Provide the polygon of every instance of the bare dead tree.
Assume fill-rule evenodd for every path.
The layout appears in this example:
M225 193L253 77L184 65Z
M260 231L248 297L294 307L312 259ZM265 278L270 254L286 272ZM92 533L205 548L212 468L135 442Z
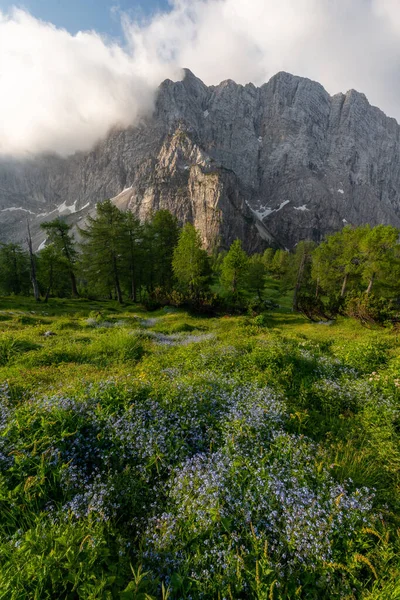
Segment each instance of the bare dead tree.
M26 239L28 247L30 259L30 276L33 288L34 296L36 301L39 302L40 300L40 295L38 283L37 281L35 257L33 251L31 234L30 229L29 222L27 219L27 239Z

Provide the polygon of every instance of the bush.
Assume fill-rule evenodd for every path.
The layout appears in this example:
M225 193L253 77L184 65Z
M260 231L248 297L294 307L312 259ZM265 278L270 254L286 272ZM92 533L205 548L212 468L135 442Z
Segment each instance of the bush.
M370 326L375 324L385 326L389 326L399 321L399 314L395 309L393 301L385 298L378 298L372 294L350 295L346 302L344 310L345 314L356 319L365 326Z

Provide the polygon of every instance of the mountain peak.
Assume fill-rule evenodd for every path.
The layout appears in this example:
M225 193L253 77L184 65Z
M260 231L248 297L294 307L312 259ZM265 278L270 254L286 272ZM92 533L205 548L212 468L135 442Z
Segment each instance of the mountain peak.
M0 161L0 234L3 241L21 239L25 234L20 217L29 216L38 246L43 241L40 223L51 215L59 214L62 206L75 207L69 218L77 222L102 199L123 195L124 205L141 219L161 208L171 210L182 222L191 221L197 226L205 243L210 247L219 237L226 246L237 236L254 249L267 238L288 249L301 239L321 240L325 235L341 228L346 221L355 225L386 223L400 226L400 171L397 166L400 153L400 129L395 121L368 104L364 95L354 91L331 97L319 83L281 71L259 89L252 85L244 86L229 80L208 88L190 69L184 69L178 81L167 80L161 85L154 114L136 126L123 130L117 129L91 152L68 158L38 159L13 164Z

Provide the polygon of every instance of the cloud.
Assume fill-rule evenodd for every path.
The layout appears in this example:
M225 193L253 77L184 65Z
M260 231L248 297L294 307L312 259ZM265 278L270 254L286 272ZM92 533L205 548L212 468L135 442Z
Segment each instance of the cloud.
M113 125L126 126L134 122L143 113L152 109L155 84L151 77L145 79L137 72L135 60L122 48L115 44L107 42L94 32L78 33L75 37L65 31L38 20L21 10L15 10L7 16L0 13L0 153L15 155L51 151L65 154L90 148L96 141L105 135Z
M331 94L356 88L387 113L400 119L400 81L398 77L400 66L400 3L395 0L255 0L172 0L170 11L157 14L146 22L135 22L123 16L124 41L119 45L93 32L82 32L74 35L38 20L21 10L0 14L0 154L20 154L53 151L64 154L89 148L115 125L127 126L152 110L157 86L166 77L179 79L181 67L188 67L208 84L216 84L229 77L241 83L262 84L278 71L284 70L320 81Z

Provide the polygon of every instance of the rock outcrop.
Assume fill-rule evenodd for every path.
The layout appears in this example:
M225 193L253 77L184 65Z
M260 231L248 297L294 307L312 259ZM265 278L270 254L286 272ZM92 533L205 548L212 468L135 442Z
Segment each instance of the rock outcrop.
M331 97L319 83L281 72L260 88L250 84L242 86L229 80L208 88L188 70L183 81L175 82L168 80L160 85L154 116L129 129L113 131L89 153L64 159L54 156L44 156L22 161L0 160L0 240L21 240L24 236L26 218L30 221L37 247L44 241L38 224L61 214L73 223L82 222L98 201L111 197L120 208L131 210L142 219L158 208L168 208L183 222L190 219L199 229L206 247L226 246L238 236L249 250L257 250L268 242L291 248L301 239L309 238L317 240L349 223L387 223L400 226L400 128L396 121L369 104L365 96L353 90Z

